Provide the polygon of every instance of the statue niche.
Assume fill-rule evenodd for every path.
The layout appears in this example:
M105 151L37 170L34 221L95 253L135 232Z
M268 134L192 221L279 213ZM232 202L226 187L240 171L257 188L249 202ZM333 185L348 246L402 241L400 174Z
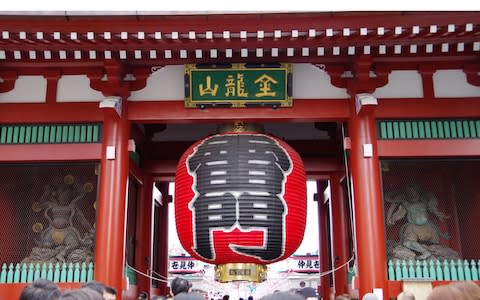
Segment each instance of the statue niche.
M386 193L385 197L385 201L390 204L387 211L386 222L387 226L392 226L406 217L406 222L399 229L400 242L391 241L387 241L387 254L390 259L414 260L433 259L458 259L459 255L456 251L440 244L441 238L445 239L449 239L449 234L441 231L433 220L429 219L431 214L441 222L443 222L450 217L437 209L438 201L434 194L425 190L418 184L408 184L405 188Z
M40 239L35 241L37 246L33 247L29 256L22 260L23 263L87 262L92 261L94 241L94 227L90 224L77 204L80 200L84 199L87 193L92 192L94 188L91 183L86 183L82 185L76 181L72 175L68 175L63 178L55 178L48 184L44 187L44 191L39 200L32 204L33 211L38 213L43 210L43 217L48 223L46 230L40 222L34 224L32 228L34 232L40 233ZM82 237L80 231L85 232Z

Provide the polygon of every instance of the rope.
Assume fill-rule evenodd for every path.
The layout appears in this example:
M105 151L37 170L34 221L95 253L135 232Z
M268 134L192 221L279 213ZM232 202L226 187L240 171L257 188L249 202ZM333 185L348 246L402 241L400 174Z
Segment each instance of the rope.
M127 267L131 269L138 274L139 274L152 280L158 281L160 282L169 283L168 279L169 278L165 279L154 277L139 270L131 266L127 263L126 266ZM165 278L167 277L161 276ZM150 271L152 270L147 270Z
M353 251L352 258L348 261L351 261L357 253L356 228L355 219L355 218L354 199L352 191L352 184L350 180L349 166L348 162L348 158L346 154L346 150L344 149L343 153L345 165L345 172L347 184L347 196L349 200L348 203L349 203L350 217L350 223L353 242ZM344 142L345 138L345 129L343 123L342 125L342 137L343 141L341 142ZM348 268L349 272L351 269L349 264Z

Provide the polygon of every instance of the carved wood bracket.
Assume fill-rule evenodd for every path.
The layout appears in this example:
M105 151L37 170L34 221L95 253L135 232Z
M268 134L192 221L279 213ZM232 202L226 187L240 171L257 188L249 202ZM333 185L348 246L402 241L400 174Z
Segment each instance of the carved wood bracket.
M15 85L15 81L16 81L19 75L16 71L1 71L0 74L0 93L3 93L8 92L14 89Z
M463 71L465 74L466 72L467 82L470 84L476 86L480 86L480 63L475 63L477 64L469 64L464 66Z
M361 56L352 63L350 64L336 65L329 65L325 67L324 65L316 65L325 71L330 75L331 83L338 88L346 88L348 93L353 96L359 93L373 93L378 88L384 86L388 83L388 76L392 69L382 64L374 64L370 56Z
M95 90L100 91L105 96L121 96L127 98L131 91L137 91L143 89L146 85L147 79L150 74L150 68L145 67L143 68L135 68L132 70L127 69L125 66L118 61L113 59L111 60L106 60L104 63L103 69L91 70L87 74L90 80L90 87Z

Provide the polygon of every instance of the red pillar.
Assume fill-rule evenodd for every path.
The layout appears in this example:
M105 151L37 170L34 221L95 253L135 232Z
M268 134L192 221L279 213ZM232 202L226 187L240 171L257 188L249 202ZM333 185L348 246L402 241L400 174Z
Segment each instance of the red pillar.
M152 198L153 184L152 176L148 174L144 174L143 179L143 184L139 192L139 200L137 206L137 214L136 235L137 239L135 255L135 268L142 272L151 276L150 271L152 262L153 238L153 202ZM151 279L145 275L137 274L137 283L138 291L146 291L150 296L151 286Z
M97 211L95 259L95 270L94 275L95 279L113 287L117 290L117 299L122 299L123 281L125 253L125 229L126 219L127 185L129 162L128 148L129 126L128 120L124 117L120 117L114 109L110 108L104 108L104 117L102 137L103 139L98 201L97 202ZM124 104L123 107L126 108L125 101L125 96L123 99Z
M317 181L317 192L318 214L319 245L319 270L320 274L330 271L329 260L329 253L328 249L329 245L328 240L328 229L327 222L329 222L328 217L328 205L324 203L323 192L326 186L322 183ZM331 274L320 276L320 283L321 295L323 299L330 300L330 282Z
M158 266L158 272L162 278L168 278L169 258L168 246L169 216L168 212L170 197L168 193L169 189L169 182L163 182L158 185L160 191L162 195L162 204L159 208L159 214L158 223L159 233ZM159 290L162 295L167 295L169 291L168 288L168 284L165 282L159 282Z
M351 171L354 195L357 250L357 257L359 281L359 297L361 298L365 293L372 292L374 288L382 288L385 296L387 292L386 263L386 251L384 229L383 207L382 200L379 163L376 139L376 125L373 111L357 105L358 113L353 108L353 115L349 120L349 134L351 141Z
M348 220L347 207L341 183L341 174L337 172L332 174L330 177L331 205L332 213L333 240L334 264L335 269L339 268L334 274L335 294L338 295L348 293L347 271L348 265L345 265L349 258L349 251Z

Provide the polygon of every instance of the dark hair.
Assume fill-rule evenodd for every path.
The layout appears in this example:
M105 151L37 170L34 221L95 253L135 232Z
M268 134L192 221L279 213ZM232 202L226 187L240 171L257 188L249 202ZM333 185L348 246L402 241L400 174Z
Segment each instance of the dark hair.
M82 288L74 290L67 291L62 294L59 299L64 300L103 300L103 296L96 291L90 288Z
M105 288L105 292L109 294L116 295L117 293L115 288L111 286L106 285Z
M61 294L60 290L56 284L48 280L44 279L38 279L34 281L29 285L25 287L20 295L19 300L54 300L59 298Z
M229 300L229 295L227 294L225 295L223 295L222 300Z
M81 288L88 288L97 292L103 297L103 294L106 293L114 295L116 295L116 289L101 282L94 280L92 280L82 284Z
M140 299L148 299L148 295L145 291L141 291L138 296L137 298Z
M101 294L102 296L105 290L106 286L106 285L101 282L93 280L83 283L81 287L84 288L89 288L96 291Z
M201 294L197 293L192 293L182 292L174 296L174 299L177 300L204 300L204 298Z
M250 297L249 295L247 299L249 300L253 300L254 299L253 296L250 295Z
M175 277L171 283L171 289L172 293L174 296L180 293L188 293L189 290L191 286L188 280L179 277Z
M286 292L274 292L273 294L269 294L261 298L261 300L304 300L305 298L297 294Z

